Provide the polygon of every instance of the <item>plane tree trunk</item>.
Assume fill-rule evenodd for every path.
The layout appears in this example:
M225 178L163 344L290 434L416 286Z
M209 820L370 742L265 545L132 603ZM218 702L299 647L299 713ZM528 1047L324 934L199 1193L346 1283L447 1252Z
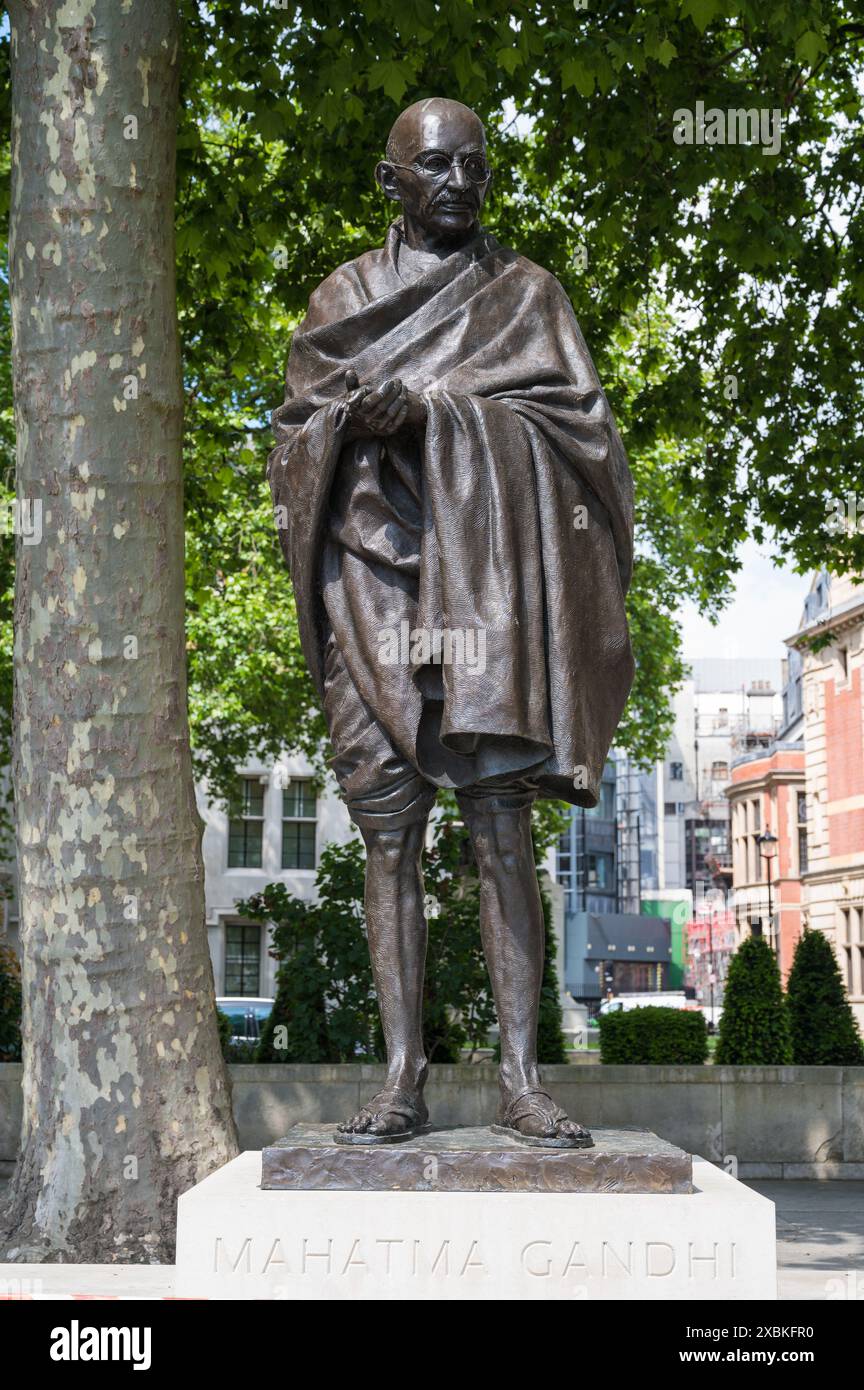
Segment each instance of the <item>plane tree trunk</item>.
M181 449L182 397L175 301L173 216L179 22L175 0L12 0L13 156L10 255L19 500L15 624L15 787L24 1010L23 1142L2 1224L6 1258L91 1261L171 1259L177 1196L237 1153L226 1072L219 1048L205 923L200 818L195 807L186 707Z

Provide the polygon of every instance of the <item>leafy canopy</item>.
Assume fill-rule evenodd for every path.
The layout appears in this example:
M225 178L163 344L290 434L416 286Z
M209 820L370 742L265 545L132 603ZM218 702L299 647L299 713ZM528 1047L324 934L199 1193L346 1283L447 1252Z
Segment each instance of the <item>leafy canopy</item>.
M670 727L669 694L683 675L675 613L685 595L714 613L727 595L743 537L768 538L800 567L863 568L863 535L827 527L831 500L856 490L862 473L862 324L864 244L860 79L863 26L852 0L656 0L649 6L600 0L583 8L553 0L363 0L250 5L227 0L182 0L184 43L177 196L178 291L187 393L187 481L190 705L199 769L224 791L237 761L288 746L313 748L324 728L300 650L288 583L277 552L263 476L271 408L278 403L290 336L314 287L334 266L381 242L391 213L371 178L391 123L402 106L425 95L450 94L473 106L487 123L495 180L485 222L501 239L557 273L570 296L628 447L636 481L640 552L629 607L639 671L619 736L622 746L648 762L661 753ZM774 156L760 144L676 143L676 112L706 108L778 111L783 121L780 151ZM0 705L8 711L11 546L0 539ZM0 446L11 463L11 382L0 365ZM0 75L8 79L8 42L0 38ZM0 117L8 118L8 81L0 81ZM0 332L8 347L8 314L2 310Z

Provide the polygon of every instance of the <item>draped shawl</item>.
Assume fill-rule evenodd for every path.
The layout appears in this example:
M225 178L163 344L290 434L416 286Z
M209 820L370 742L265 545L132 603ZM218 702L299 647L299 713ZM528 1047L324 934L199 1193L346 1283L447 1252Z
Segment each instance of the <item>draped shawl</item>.
M294 335L287 369L285 402L272 415L276 444L267 467L282 545L294 583L302 646L318 689L324 694L324 644L334 637L357 692L397 749L437 786L466 786L502 777L531 778L542 794L593 807L603 766L632 681L633 663L624 606L633 557L632 483L625 451L568 298L555 277L483 232L411 283L399 275L400 226L397 222L382 247L340 267L313 293L306 318ZM425 399L426 431L377 440L346 441L345 372L352 367L363 384L397 377ZM485 671L457 661L437 667L434 689L425 667L381 662L381 630L408 622L410 629L484 632Z

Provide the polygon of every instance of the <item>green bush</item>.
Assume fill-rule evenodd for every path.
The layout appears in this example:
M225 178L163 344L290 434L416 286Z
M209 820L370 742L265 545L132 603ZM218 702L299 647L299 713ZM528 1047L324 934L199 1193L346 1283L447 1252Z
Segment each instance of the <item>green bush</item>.
M647 1006L630 1010L601 1014L599 1018L601 1062L605 1064L645 1064L664 1065L705 1063L708 1053L708 1038L706 1020L701 1012L658 1006Z
M784 1065L792 1062L792 1047L788 1013L782 992L779 973L773 951L763 938L751 936L744 940L731 961L726 983L718 1043L714 1056L715 1064L742 1065Z
M233 1026L231 1018L217 1007L216 1012L220 1047L223 1058L227 1061L233 1060L232 1044Z
M793 1061L803 1065L864 1065L864 1048L844 986L836 958L830 943L822 931L806 930L799 940L787 984L787 1003L791 1029Z
M18 960L11 947L0 944L0 1062L12 1062L21 1060L21 1018L22 998L20 968Z
M381 1060L386 1057L369 957L363 904L365 859L361 842L353 840L343 845L331 844L323 851L317 876L315 903L293 897L282 884L272 884L237 908L253 920L274 923L272 953L278 962L276 999L256 1051L255 1061L295 1062ZM495 1018L479 933L479 894L476 873L471 866L465 829L446 813L435 825L433 844L425 855L424 878L430 904L423 1021L424 1046L430 1062L458 1062L463 1048L483 1046Z
M232 1025L230 1017L217 1007L216 1011L218 1035L221 1049L223 1057L227 1057L230 1046L232 1035Z
M272 953L280 963L277 971L274 1007L263 1026L254 1056L257 1062L322 1062L339 1060L338 1051L329 1038L325 1005L326 965L319 955L322 908L292 897L282 885L270 885L265 893L269 913L274 921Z
M428 913L428 939L424 994L423 1037L425 1054L432 1063L459 1063L463 1049L485 1048L496 1017L479 934L479 881L467 831L452 803L445 800L443 816L434 824L432 846L424 854L424 876Z
M566 1039L563 1032L559 982L556 964L557 945L552 925L550 899L541 879L541 896L544 920L545 951L538 1024L538 1061L541 1065L567 1063Z

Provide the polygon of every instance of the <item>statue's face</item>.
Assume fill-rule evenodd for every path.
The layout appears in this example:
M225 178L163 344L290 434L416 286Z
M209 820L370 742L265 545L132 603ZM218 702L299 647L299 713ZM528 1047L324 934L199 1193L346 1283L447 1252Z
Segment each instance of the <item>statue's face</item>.
M402 204L403 212L414 218L425 231L446 240L458 240L471 233L476 223L490 183L491 173L486 162L485 139L482 125L477 117L463 107L447 102L428 102L423 109L410 111L394 129L398 159L387 159L378 165L376 176L385 193Z

